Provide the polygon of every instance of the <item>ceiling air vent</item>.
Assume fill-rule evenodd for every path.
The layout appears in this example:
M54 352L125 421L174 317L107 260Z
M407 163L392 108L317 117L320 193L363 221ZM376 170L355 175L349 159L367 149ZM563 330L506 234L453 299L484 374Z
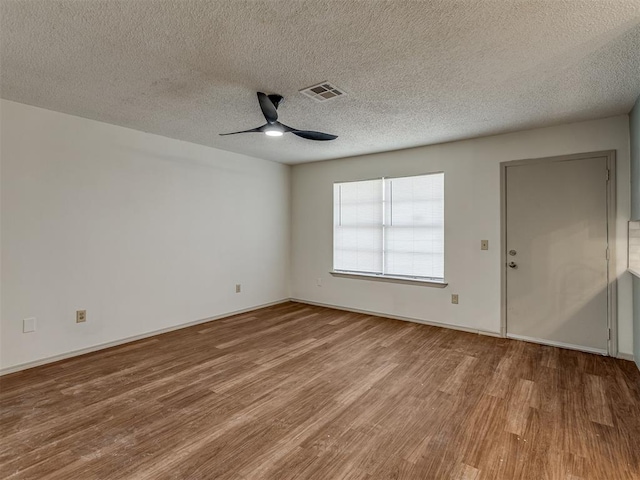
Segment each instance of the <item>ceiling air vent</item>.
M346 95L344 91L327 82L325 82L300 90L300 93L313 99L319 102L323 102L340 97Z

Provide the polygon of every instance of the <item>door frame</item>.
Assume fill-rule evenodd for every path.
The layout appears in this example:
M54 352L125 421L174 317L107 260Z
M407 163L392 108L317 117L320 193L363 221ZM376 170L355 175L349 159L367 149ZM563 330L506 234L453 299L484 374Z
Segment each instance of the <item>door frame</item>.
M569 155L508 161L500 163L500 191L501 247L500 258L501 266L500 270L501 280L501 325L500 332L502 337L507 337L507 264L506 241L507 223L506 214L507 210L506 193L507 180L506 176L507 167L520 165L539 164L588 159L596 157L603 157L607 159L608 177L606 198L607 202L607 241L609 254L607 260L607 323L609 330L609 338L607 344L608 355L614 357L618 356L617 284L616 257L616 153L614 149L604 151L588 152Z

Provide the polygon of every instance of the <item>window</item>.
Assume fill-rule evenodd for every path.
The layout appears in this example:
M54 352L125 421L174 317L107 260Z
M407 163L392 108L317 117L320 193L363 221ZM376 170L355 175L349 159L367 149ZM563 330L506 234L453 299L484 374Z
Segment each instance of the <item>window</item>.
M440 281L444 281L444 173L434 173L425 175L396 178L387 178L334 184L334 271L339 272Z

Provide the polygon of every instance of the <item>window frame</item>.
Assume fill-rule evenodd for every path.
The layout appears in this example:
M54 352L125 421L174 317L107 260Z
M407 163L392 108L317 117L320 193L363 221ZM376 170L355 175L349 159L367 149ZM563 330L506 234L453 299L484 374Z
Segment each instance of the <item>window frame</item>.
M443 170L417 174L394 176L389 176L366 178L355 180L337 181L332 183L332 197L334 208L332 212L332 268L329 272L332 276L345 278L362 279L385 282L429 286L440 288L445 288L448 284L446 280L446 257L443 250L443 278L426 277L407 275L399 275L380 273L372 273L333 269L335 258L335 186L341 184L378 180L382 181L383 189L386 189L385 180L416 177L441 174L443 183L443 237L443 247L446 247L446 231L444 227L445 213L446 204L445 199L445 173ZM383 239L385 225L383 219ZM383 243L383 259L385 250ZM383 196L383 210L385 209Z

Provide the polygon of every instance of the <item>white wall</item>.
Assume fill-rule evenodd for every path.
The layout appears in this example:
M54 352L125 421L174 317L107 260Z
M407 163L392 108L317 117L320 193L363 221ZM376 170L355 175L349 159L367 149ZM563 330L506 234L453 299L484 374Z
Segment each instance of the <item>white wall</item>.
M630 273L626 273L626 223L629 218L629 131L627 115L618 117L406 150L294 166L292 180L292 297L302 300L458 326L488 332L500 332L500 183L499 162L612 149L617 150L617 199L618 207L616 264L618 280L619 351L626 354L632 353L631 291ZM332 182L425 173L434 171L445 171L445 234L446 238L445 273L449 286L444 289L329 276L332 264ZM490 240L490 251L479 250L480 239ZM460 305L450 303L451 292L460 294ZM322 287L316 284L317 278L322 278Z
M6 101L1 101L1 287L1 365L3 369L57 355L287 298L288 294L290 223L288 166ZM22 319L36 316L38 328L35 333L22 334ZM87 309L88 319L85 324L75 324L75 310ZM235 283L242 283L242 294L235 294Z
M630 113L630 132L631 166L630 170L631 174L630 184L631 188L631 220L640 220L640 95ZM632 289L633 293L633 318L634 340L634 360L640 369L640 278L634 276Z
M629 218L629 128L626 116L420 148L296 166L292 168L283 165L2 100L0 104L1 310L0 365L3 369L283 299L289 296L289 252L292 260L291 296L303 300L496 332L500 329L500 268L499 163L503 161L611 149L618 150L618 239L616 263L619 281L619 351L632 353L631 281L626 269L626 223ZM440 171L446 172L446 276L450 286L444 289L331 277L332 256L332 182ZM38 331L22 334L22 318L37 317ZM88 310L87 324L75 324L76 309ZM490 239L490 251L479 251L479 239ZM450 293L460 293L460 305L450 305ZM235 283L243 284L243 292L235 295ZM322 287L316 286L316 278L323 278Z

